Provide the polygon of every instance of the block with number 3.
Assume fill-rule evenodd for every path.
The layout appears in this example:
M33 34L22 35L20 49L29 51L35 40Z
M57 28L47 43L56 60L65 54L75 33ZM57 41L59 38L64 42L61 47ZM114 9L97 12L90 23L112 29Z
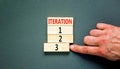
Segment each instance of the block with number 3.
M44 43L44 52L69 52L69 43Z

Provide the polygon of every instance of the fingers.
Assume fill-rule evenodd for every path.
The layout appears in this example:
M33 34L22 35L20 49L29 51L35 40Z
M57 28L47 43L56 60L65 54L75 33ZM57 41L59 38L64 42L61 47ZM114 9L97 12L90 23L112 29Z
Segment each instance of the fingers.
M90 31L90 36L86 36L84 39L84 43L88 45L97 45L98 46L102 44L104 38L99 38L107 33L106 32L105 30L100 30L103 29L110 28L114 27L114 26L107 24L102 23L98 23L97 25L98 26L96 27L100 29L96 29ZM104 40L104 42L105 42L105 41Z
M99 38L98 37L90 36L85 36L84 39L84 43L88 45L98 45L98 40Z
M95 36L99 36L105 34L104 28L105 29L106 29L110 28L108 29L115 28L115 26L108 24L103 23L99 23L96 25L97 29L94 29L90 31L90 35Z
M70 48L71 50L78 53L87 54L94 55L101 56L101 53L99 53L100 49L99 51L99 47L95 47L87 46L80 46L73 44L75 45L71 45Z
M104 34L104 31L102 30L94 29L90 31L90 35L93 36L99 36Z
M99 23L95 26L99 29L103 29L112 28L115 26L108 24L103 23Z

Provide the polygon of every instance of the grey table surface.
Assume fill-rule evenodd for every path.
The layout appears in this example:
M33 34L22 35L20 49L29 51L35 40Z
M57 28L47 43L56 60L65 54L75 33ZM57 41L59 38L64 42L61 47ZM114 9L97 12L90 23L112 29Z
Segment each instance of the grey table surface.
M54 54L45 54L43 51L43 43L47 42L47 17L53 16L56 17L73 17L74 19L74 43L81 44L79 45L84 45L83 40L84 36L88 35L90 30L95 28L97 27L95 27L98 22L104 22L110 24L117 25L115 26L120 26L120 0L0 0L0 69L120 69L120 66L116 64L120 64L120 62L113 62L99 57L88 55L79 54L71 52L68 54L62 54L58 53Z

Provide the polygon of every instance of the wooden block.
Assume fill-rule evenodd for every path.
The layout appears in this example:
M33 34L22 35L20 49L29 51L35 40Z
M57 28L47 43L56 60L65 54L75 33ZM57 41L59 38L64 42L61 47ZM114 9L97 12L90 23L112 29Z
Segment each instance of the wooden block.
M69 43L44 43L44 52L69 52Z
M52 35L49 34L48 37L48 42L64 42L73 43L73 35L54 35L56 34Z
M73 17L48 17L47 20L48 25L73 25Z
M47 29L48 33L49 34L73 34L73 26L48 26L48 31Z

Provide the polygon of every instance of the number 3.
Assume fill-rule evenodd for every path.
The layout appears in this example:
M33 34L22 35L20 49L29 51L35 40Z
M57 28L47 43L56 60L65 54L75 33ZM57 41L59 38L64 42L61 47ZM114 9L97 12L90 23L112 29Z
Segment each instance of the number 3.
M56 52L58 49L58 44L55 44L56 47L55 48Z

